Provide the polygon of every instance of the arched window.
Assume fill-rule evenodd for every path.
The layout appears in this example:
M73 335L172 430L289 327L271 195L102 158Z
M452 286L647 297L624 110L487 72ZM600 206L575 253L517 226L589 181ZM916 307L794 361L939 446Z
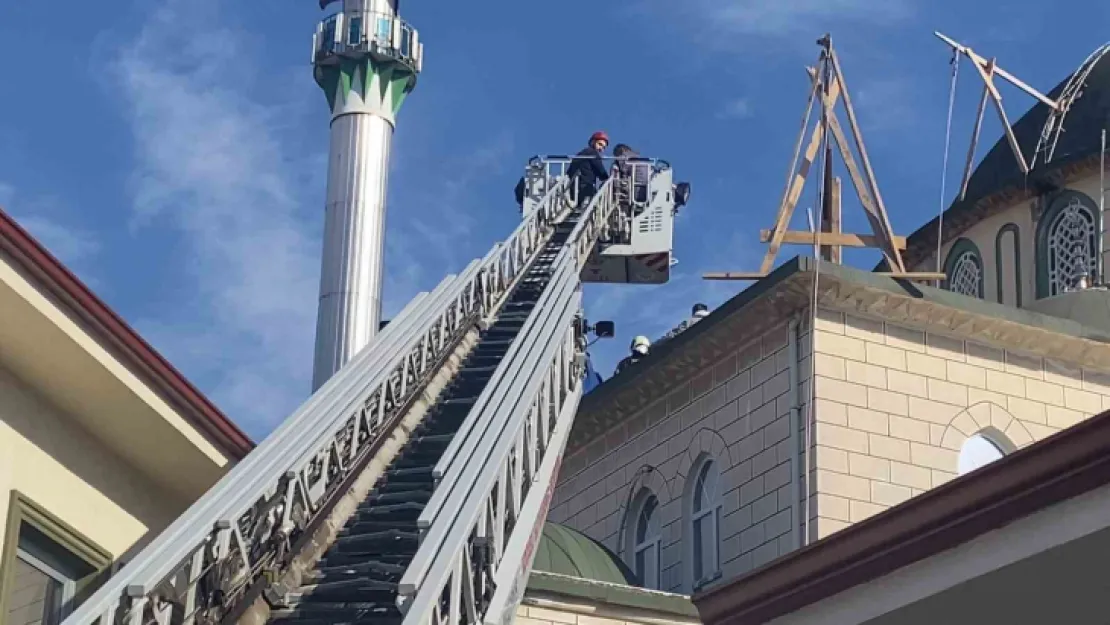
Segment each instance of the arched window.
M977 433L966 440L962 446L958 458L958 475L963 475L1000 459L1006 455L1001 444L997 444L989 435L984 433Z
M633 570L643 587L653 589L660 589L660 558L661 530L658 498L649 489L642 489L635 498L628 517L630 525L629 529L631 564Z
M1015 223L1007 223L998 230L995 242L995 268L997 301L1001 303L1021 307L1022 303L1022 277L1020 235L1020 228Z
M1097 245L1096 218L1097 210L1092 200L1083 194L1071 190L1059 195L1044 213L1038 226L1037 254L1038 258L1038 297L1050 297L1075 288L1081 276L1086 275L1093 282L1096 265Z
M954 292L974 297L982 298L984 289L984 274L981 254L973 242L965 238L961 238L955 242L949 251L945 264L945 271L947 278L945 282L945 288Z
M690 495L690 550L692 581L694 589L714 578L719 571L719 561L720 493L719 484L720 480L718 464L711 459L704 458L694 474L695 480Z

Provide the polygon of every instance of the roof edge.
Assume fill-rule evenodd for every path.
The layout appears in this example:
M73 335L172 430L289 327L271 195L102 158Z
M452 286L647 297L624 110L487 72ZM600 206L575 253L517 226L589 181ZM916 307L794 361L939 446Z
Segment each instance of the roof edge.
M721 321L729 317L795 274L804 273L813 269L815 262L812 257L796 255L728 300L697 323L649 351L648 355L639 361L635 367L629 367L620 373L605 380L588 394L583 397L578 414L589 412L604 404L616 391L634 382L643 375L656 363L665 361L669 356L712 329Z
M526 595L540 593L560 596L584 601L601 603L628 609L663 613L697 620L699 616L698 611L688 596L604 582L589 580L540 571L531 571L526 589Z
M1110 483L1110 410L1051 436L990 465L924 493L904 503L785 556L767 566L692 598L705 625L742 625L766 622L890 573L918 561L947 550L1029 514Z
M240 460L254 448L254 442L116 313L94 294L86 285L0 207L0 250L10 255L17 264L97 334L114 348L120 356L149 382L197 428L209 436L235 460Z

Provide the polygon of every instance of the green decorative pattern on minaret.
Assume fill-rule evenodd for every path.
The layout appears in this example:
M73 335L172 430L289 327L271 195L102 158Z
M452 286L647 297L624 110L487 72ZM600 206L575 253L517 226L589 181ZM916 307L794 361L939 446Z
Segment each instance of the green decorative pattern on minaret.
M381 104L383 111L396 115L408 93L415 87L416 75L408 68L398 63L390 61L379 61L369 58L356 60L344 59L337 64L317 66L314 73L316 81L323 90L328 101L330 110L334 112L341 108L354 94L368 105Z

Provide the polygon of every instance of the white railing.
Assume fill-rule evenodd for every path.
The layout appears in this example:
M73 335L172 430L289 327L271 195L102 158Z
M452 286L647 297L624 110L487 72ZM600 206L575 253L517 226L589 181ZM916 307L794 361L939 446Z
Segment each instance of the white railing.
M492 317L551 234L553 226L570 211L565 178L558 181L533 213L523 221L504 244L497 244L483 260L473 262L459 277L447 277L431 294L420 294L371 342L232 470L66 619L62 625L171 623L218 620L250 590L281 576L298 540L312 528L327 504L389 434L399 418L467 332L478 321Z
M603 185L584 212L552 266L552 280L434 471L438 484L417 523L423 532L420 548L399 582L398 606L406 613L405 625L438 625L500 621L516 608L547 508L567 435L582 392L581 297L579 274L584 262L609 223L615 204L612 181Z

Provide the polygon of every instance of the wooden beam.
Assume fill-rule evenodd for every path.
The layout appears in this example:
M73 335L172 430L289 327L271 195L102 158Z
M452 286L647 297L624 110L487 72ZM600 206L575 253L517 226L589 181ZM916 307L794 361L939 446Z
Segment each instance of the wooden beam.
M942 272L873 272L877 275L889 277L896 279L905 279L915 281L929 281L942 280L946 278L946 274Z
M708 280L723 280L727 281L736 280L759 280L769 275L761 272L709 272L702 275L703 279Z
M838 246L858 248L877 248L880 243L873 235L869 235L835 232L822 232L815 237L814 232L804 231L784 231L782 240L783 244L808 245L813 245L816 239L817 244L823 246ZM893 243L896 248L903 250L907 248L907 238L903 236L895 236ZM763 228L760 232L760 242L768 242L773 232Z
M881 250L891 266L897 271L901 271L905 268L901 263L901 257L891 240L892 234L890 228L885 228L880 216L879 208L872 197L861 173L850 150L847 140L835 116L829 116L829 126L857 193L859 199L871 226L875 240L880 244L876 246Z
M873 195L878 213L878 218L882 226L883 232L875 234L888 238L893 236L893 230L869 158L851 101L844 75L837 56L830 41L828 45L829 57L834 74L836 84L840 84L840 90L844 92L844 105L849 124ZM892 248L888 251L893 254L891 265L898 271L904 271L905 267L900 253Z
M966 198L967 189L972 172L974 157L981 131L986 106L990 91L988 86L984 85L983 93L979 102L975 124L971 141L967 157L959 195L960 202ZM994 73L993 63L987 70L988 76Z
M1050 98L1001 68L996 67L995 72L999 76L1056 111L1061 111L1060 103ZM976 65L985 68L989 64L993 64L993 60L989 61L975 52L969 47L963 45L935 30L934 34L949 45L956 51L966 55Z
M830 232L834 235L840 235L842 232L842 206L841 199L842 186L840 177L834 177L832 181L830 204ZM831 252L830 257L831 262L839 264L842 262L842 249L841 245L833 245L830 249ZM898 246L898 239L901 238L902 244L901 249L906 249L906 241L905 237L896 237L894 242L896 249Z
M997 113L1003 126L1003 130L1013 153L1023 173L1027 174L1029 169L1017 140L1004 109L1001 96L993 83L993 74L988 75L986 71L977 61L974 65L988 89ZM995 73L999 71L995 66Z
M822 141L824 134L824 124L820 119L811 134L809 143L806 148L800 169L795 173L792 181L780 205L772 232L776 234L771 239L760 269L764 274L769 272L773 266L775 258L782 244L781 237L777 234L783 232L788 226L801 194L810 168ZM833 88L828 96L834 103L839 95L838 89ZM820 88L819 82L814 80L811 92L815 98Z
M751 281L763 279L769 274L757 272L708 272L703 274L702 278L706 280L729 281ZM933 281L946 278L946 274L942 272L869 272L876 275L898 279L902 279L914 281Z

